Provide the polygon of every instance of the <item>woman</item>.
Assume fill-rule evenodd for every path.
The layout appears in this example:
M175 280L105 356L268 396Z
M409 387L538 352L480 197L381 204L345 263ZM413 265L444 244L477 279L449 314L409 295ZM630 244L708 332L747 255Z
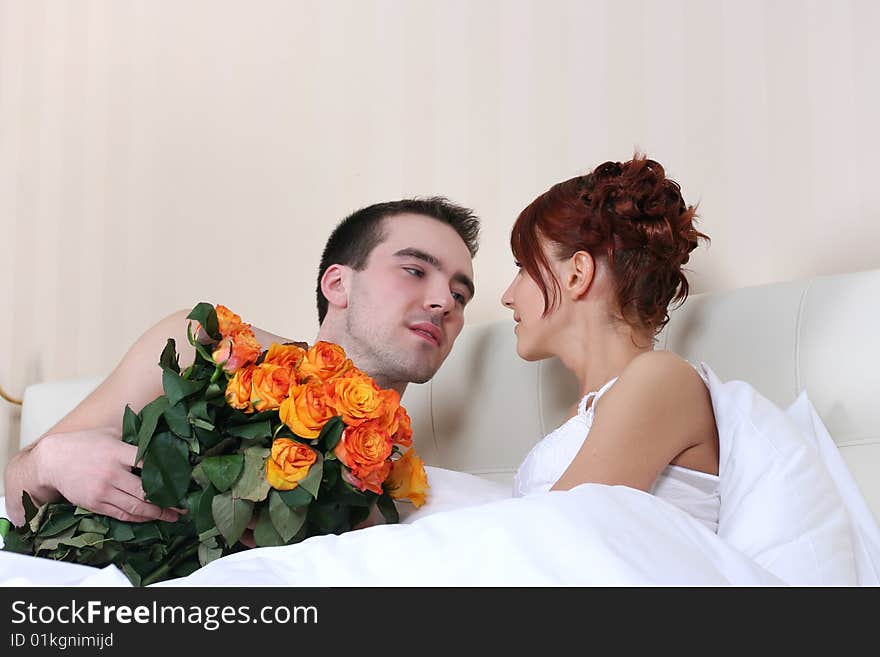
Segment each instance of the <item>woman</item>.
M511 246L519 271L501 300L515 314L518 355L529 361L556 356L577 377L583 397L570 419L534 447L518 470L514 484L516 496L571 488L587 482L626 486L650 492L678 506L715 531L718 523L718 435L709 392L700 375L690 364L671 352L654 349L656 337L668 320L669 305L686 299L689 287L682 268L703 235L694 226L695 208L684 203L678 184L667 177L661 164L637 155L628 163L605 162L591 173L556 184L522 211L512 230Z

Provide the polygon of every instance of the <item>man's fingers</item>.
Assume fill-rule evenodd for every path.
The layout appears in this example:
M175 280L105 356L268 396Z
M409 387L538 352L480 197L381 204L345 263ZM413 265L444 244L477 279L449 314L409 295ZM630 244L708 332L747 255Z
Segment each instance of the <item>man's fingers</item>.
M118 462L128 467L135 465L135 461L137 454L138 448L137 446L128 444L121 441L115 441L114 456ZM142 460L136 465L142 468L143 462Z
M177 520L180 515L170 509L165 509L144 500L144 495L139 478L124 472L122 477L115 483L117 487L110 495L106 501L129 516L128 520L138 517L150 520L159 520L172 522Z
M140 523L155 520L154 518L146 517L137 515L133 515L120 508L108 503L103 503L96 505L95 512L99 513L124 522L136 522Z
M139 516L171 522L177 521L181 512L173 508L164 509L156 505L146 501L141 479L132 473L122 471L113 483L119 492L129 496L129 499L123 498L116 498L120 501L108 500L124 511L134 516Z

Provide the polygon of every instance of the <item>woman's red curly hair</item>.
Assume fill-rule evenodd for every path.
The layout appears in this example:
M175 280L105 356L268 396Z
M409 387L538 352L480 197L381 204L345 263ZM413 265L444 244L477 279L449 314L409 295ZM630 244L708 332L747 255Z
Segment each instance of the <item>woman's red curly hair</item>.
M596 258L605 256L612 272L621 318L632 326L655 335L668 323L670 302L683 303L690 290L682 268L700 239L710 239L692 225L697 210L684 202L678 183L666 177L664 168L657 162L637 153L632 160L624 163L608 161L598 166L591 173L558 183L537 198L519 214L511 233L511 247L514 257L536 282L544 295L544 316L556 307L561 290L558 282L550 273L550 263L539 242L541 235L552 244L554 257L565 260L581 249Z

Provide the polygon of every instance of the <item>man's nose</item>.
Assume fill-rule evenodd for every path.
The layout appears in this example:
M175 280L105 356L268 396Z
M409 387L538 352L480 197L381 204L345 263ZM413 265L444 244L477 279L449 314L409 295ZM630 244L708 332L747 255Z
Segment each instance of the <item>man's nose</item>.
M426 308L435 312L439 311L445 314L454 309L456 303L450 290L444 288L433 291L426 300Z

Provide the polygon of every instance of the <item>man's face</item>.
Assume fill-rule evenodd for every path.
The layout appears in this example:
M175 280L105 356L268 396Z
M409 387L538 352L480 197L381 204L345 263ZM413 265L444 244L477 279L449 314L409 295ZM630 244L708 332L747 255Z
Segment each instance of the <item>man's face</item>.
M471 259L467 246L452 227L432 218L412 213L384 218L382 229L385 239L371 252L364 270L352 271L346 316L347 348L358 367L387 384L411 382L422 383L431 378L448 355L464 324L464 308L473 295L473 272Z

